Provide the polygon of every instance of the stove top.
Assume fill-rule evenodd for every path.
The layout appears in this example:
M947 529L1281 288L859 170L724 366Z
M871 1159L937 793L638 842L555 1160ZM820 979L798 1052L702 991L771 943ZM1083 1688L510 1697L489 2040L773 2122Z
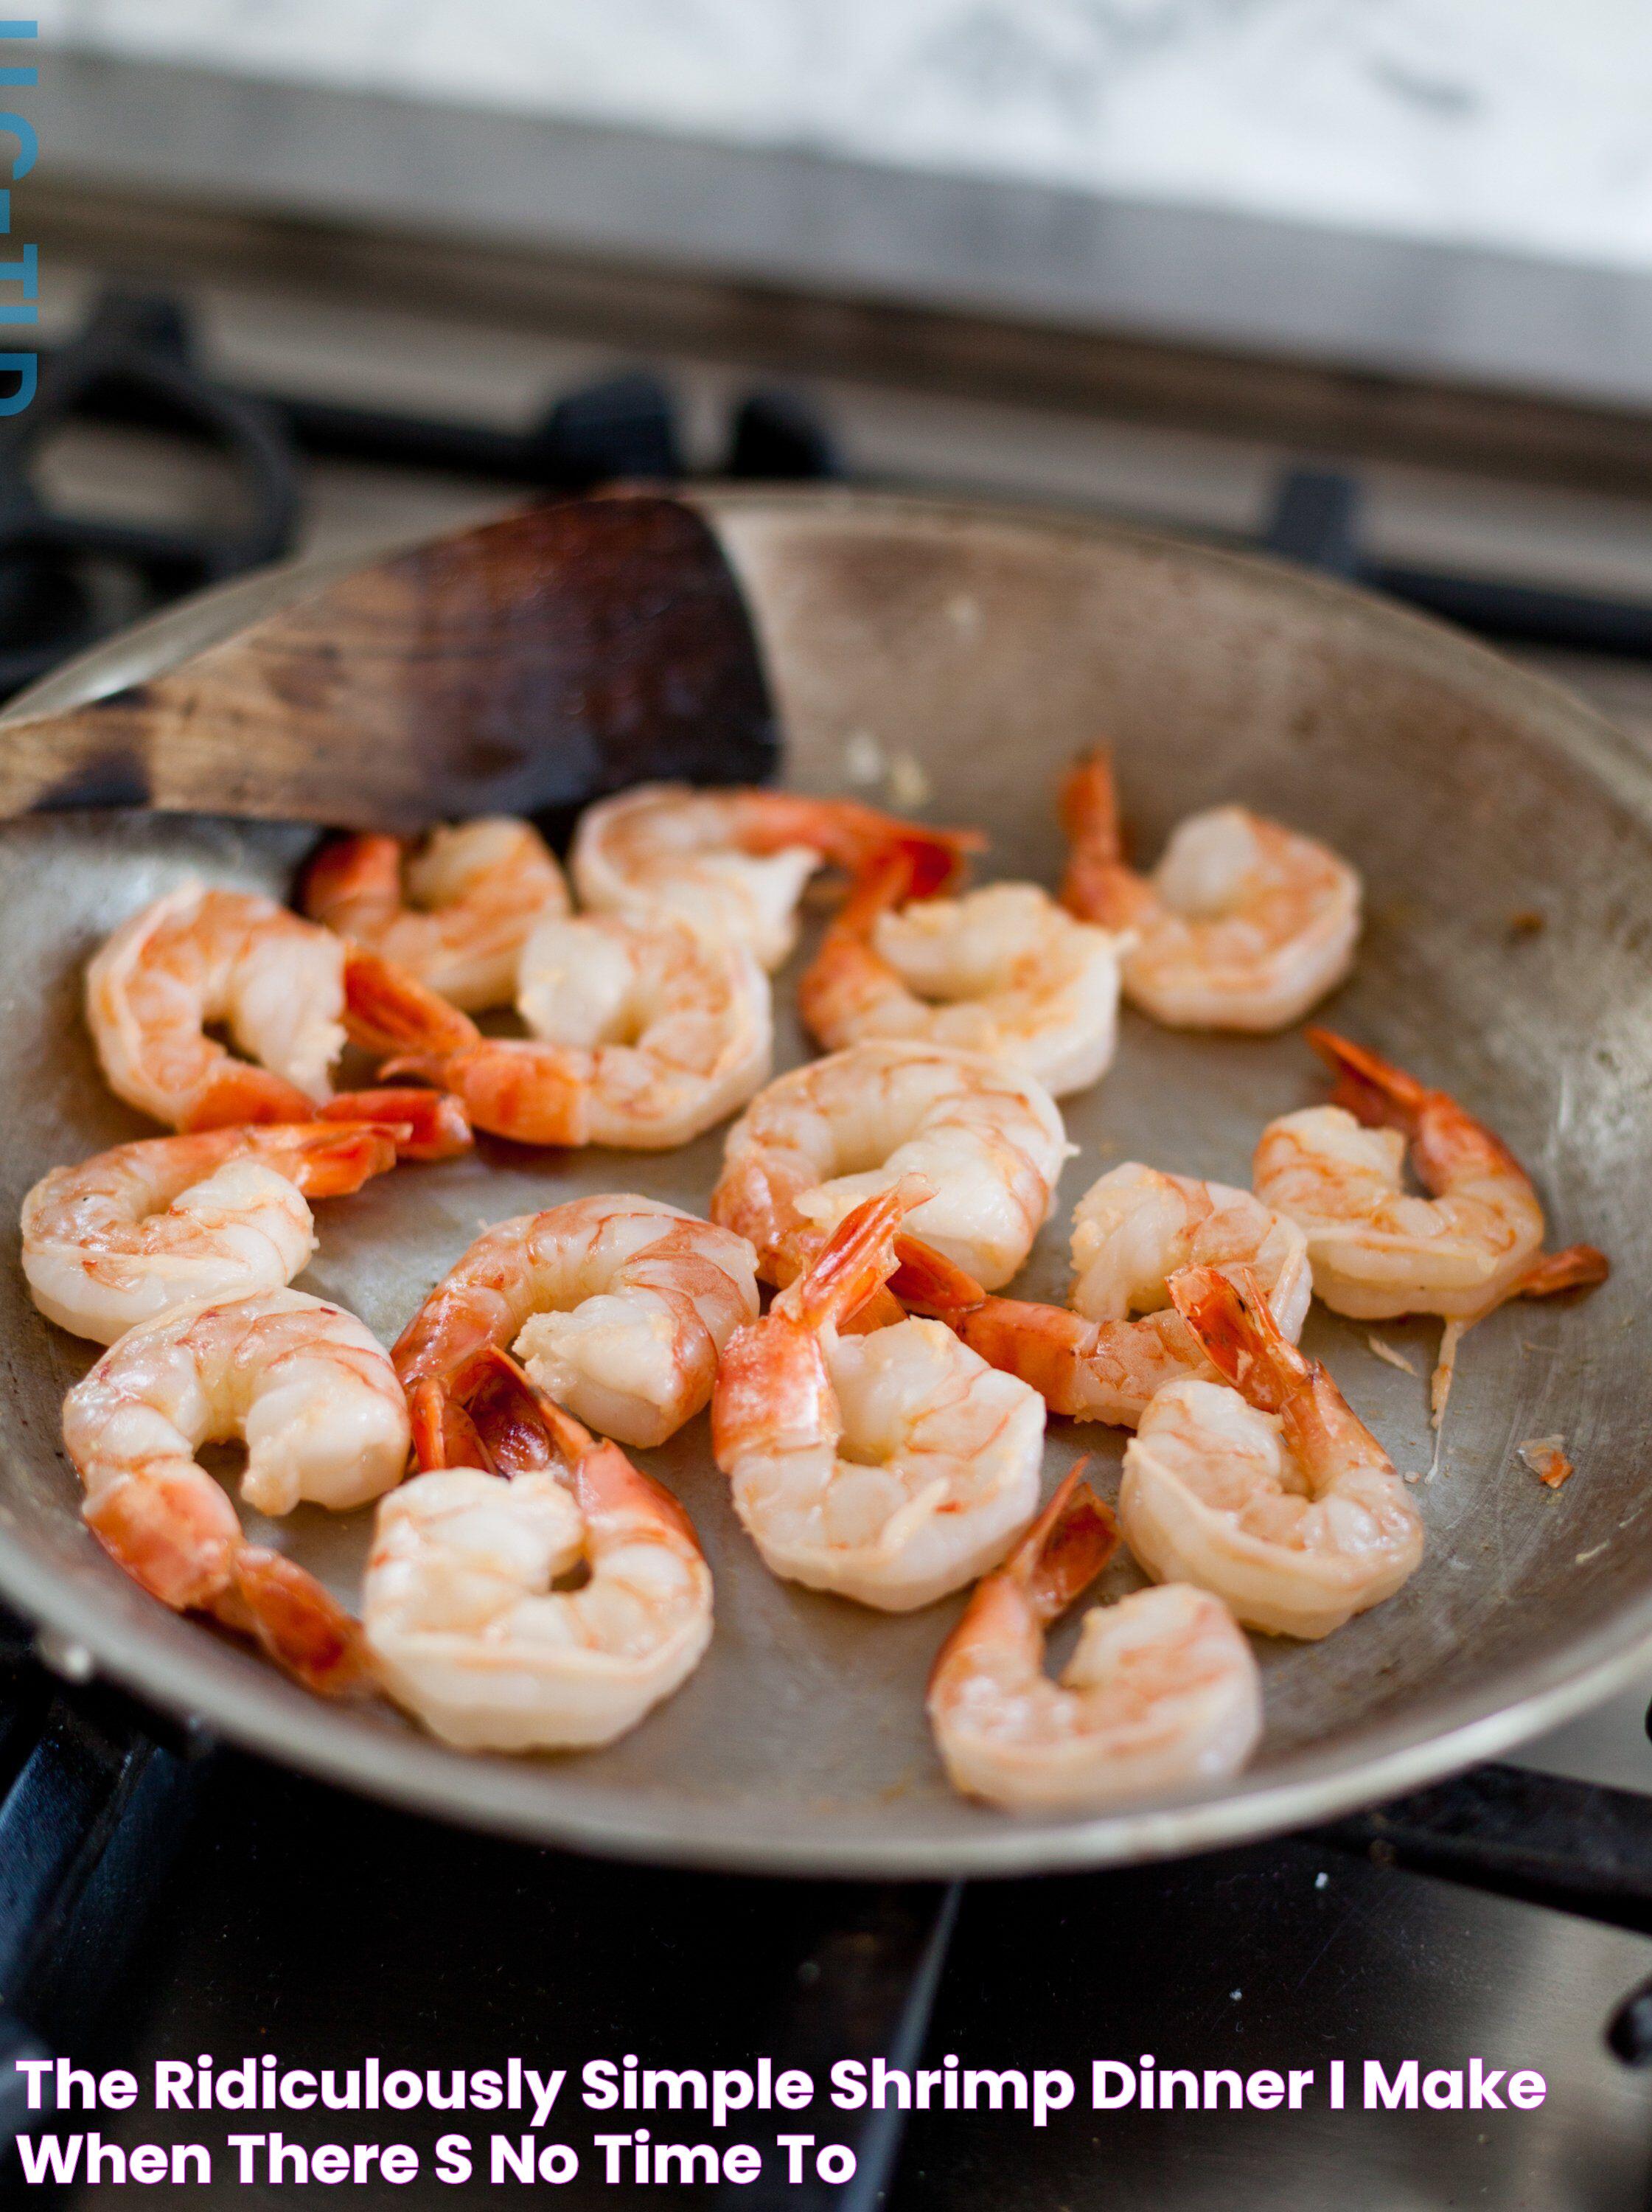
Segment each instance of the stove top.
M565 2203L625 2202L660 2142L749 2142L763 2153L762 2178L720 2183L742 2204L1095 2206L1321 2203L1329 2187L1351 2208L1631 2206L1652 2185L1652 1761L1637 1692L1526 1755L1324 1832L1200 1860L1100 1875L953 1888L766 1882L596 1863L434 1826L228 1753L97 1686L62 1680L17 1628L0 1646L0 2060L70 2054L77 2066L149 2073L160 2060L336 2070L569 2069L569 2086L538 2137L578 2151ZM725 391L712 425L686 422L672 378L634 369L565 391L525 429L399 408L262 377L208 375L189 316L171 299L111 295L50 359L36 411L0 438L0 690L150 604L290 549L308 498L333 515L365 481L418 484L439 524L504 495L685 471L695 445L722 474L805 479L843 471L843 438L801 394ZM1641 665L1652 672L1652 606L1592 575L1565 584L1372 547L1354 474L1320 465L1279 467L1248 532L1229 511L1206 527L1390 591L1500 639L1555 654L1636 706ZM328 2129L325 2112L80 2112L74 2082L55 2121L24 2108L22 2073L0 2066L0 2128L69 2139L98 2130L108 2155L55 2188L61 2203L100 2203L136 2145L210 2142L214 2175L189 2196L202 2207L275 2202L295 2181L270 2177L270 2132L300 2148L374 2139L358 2115ZM588 2111L574 2100L585 2063L648 2069L804 2069L821 2092L842 2058L932 2075L925 2110L754 2110L720 2133L689 2113ZM98 506L51 465L51 438L88 422L97 435L181 436L228 465L235 495L190 520ZM1542 2074L1547 2099L1528 2112L1327 2106L1330 2069L1467 2067ZM1157 2111L1089 2108L1095 2060L1130 2071L1313 2072L1299 2109ZM380 2140L410 2144L449 2204L495 2203L515 2178L435 2150L439 2137L499 2132L501 2122L421 2106L384 2117ZM968 2070L1070 2075L1078 2094L1043 2124L1018 2111L946 2108ZM355 2203L425 2201L378 2170L353 2188ZM812 2161L834 2143L853 2154L853 2179L823 2179ZM793 2187L780 2137L812 2136ZM224 2137L258 2135L244 2180Z

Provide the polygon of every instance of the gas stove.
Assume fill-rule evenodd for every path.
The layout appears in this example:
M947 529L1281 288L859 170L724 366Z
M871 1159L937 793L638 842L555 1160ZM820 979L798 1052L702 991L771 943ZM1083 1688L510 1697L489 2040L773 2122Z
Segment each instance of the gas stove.
M933 2077L918 2110L752 2110L737 2131L768 2154L759 2183L723 2182L731 2202L868 2206L1316 2203L1331 2186L1351 2209L1643 2204L1652 2181L1652 1766L1640 1690L1522 1755L1327 1830L1212 1857L1106 1875L958 1887L758 1881L594 1863L437 1827L262 1765L132 1705L13 1624L0 1645L0 2057L150 2074L161 2059L327 2069L556 2067L804 2068L821 2081L841 2059ZM0 690L164 599L304 545L374 544L477 515L504 501L628 477L865 475L1083 497L1370 582L1581 679L1631 726L1652 724L1652 602L1625 586L1652 542L1652 514L1601 502L1613 553L1577 553L1589 506L1532 493L1527 526L1509 489L1413 480L1195 437L1159 442L1114 427L860 391L775 392L681 362L567 380L550 402L514 422L410 404L337 368L338 339L308 362L295 353L293 308L229 314L234 362L220 362L176 299L109 293L50 350L35 408L0 431ZM1541 2073L1547 2099L1536 2111L1303 2109L1091 2112L1087 2094L1048 2118L947 2104L957 2069L1058 2069L1089 2087L1092 2061L1230 2071L1467 2066ZM641 2141L705 2130L579 2111L558 2124L583 2161L562 2201L592 2205L629 2195ZM193 2140L189 2113L78 2112L83 2088L49 2070L37 2077L108 2147ZM190 2190L199 2206L272 2202L281 2191L261 2150ZM853 2179L787 2182L778 2138L809 2133L853 2152ZM422 2107L389 2126L433 2172L443 2116ZM196 513L175 512L179 442L216 473ZM16 2068L0 2063L0 2127L40 2133ZM445 2177L442 2203L495 2203L501 2191L483 2168ZM310 2146L328 2136L314 2113L240 2122ZM56 2193L89 2204L117 2185L114 2159ZM405 2201L377 2169L355 2187L357 2203ZM592 2137L626 2134L611 2181ZM529 347L519 331L497 340L519 379ZM1483 568L1461 557L1477 527L1497 552ZM1432 553L1418 515L1452 509Z

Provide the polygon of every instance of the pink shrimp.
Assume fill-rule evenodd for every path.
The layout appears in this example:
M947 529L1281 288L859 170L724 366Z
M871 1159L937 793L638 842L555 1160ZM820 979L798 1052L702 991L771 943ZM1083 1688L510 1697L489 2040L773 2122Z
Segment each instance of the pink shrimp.
M1113 1515L1082 1478L1084 1462L1072 1469L1010 1559L981 1581L935 1662L926 1707L948 1776L959 1790L1013 1810L1092 1810L1217 1782L1242 1767L1260 1733L1261 1697L1256 1660L1224 1605L1204 1591L1181 1585L1139 1591L1085 1614L1077 1649L1058 1682L1044 1674L1045 1632L1107 1564L1118 1539Z

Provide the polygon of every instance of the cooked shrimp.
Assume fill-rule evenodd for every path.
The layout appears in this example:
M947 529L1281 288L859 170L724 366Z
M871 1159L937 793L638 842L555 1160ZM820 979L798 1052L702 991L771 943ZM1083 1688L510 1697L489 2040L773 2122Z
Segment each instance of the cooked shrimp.
M1086 921L1134 934L1123 958L1123 995L1143 1012L1168 1026L1269 1032L1291 1025L1347 975L1360 927L1361 881L1354 870L1327 847L1237 805L1219 806L1187 817L1175 828L1151 876L1140 875L1125 863L1111 763L1099 752L1078 763L1064 786L1061 805L1072 849L1061 898L1069 909Z
M758 1313L755 1255L745 1239L659 1200L632 1194L601 1194L507 1221L483 1232L432 1291L393 1349L397 1370L410 1392L428 1379L443 1382L482 1346L513 1346L536 1385L597 1430L633 1446L659 1445L708 1402L720 1351L735 1328Z
M614 1741L681 1686L701 1658L712 1635L712 1577L689 1522L673 1498L632 1466L615 1443L599 1442L529 1384L502 1352L484 1350L454 1380L465 1431L497 1473L465 1466L421 1474L382 1500L363 1588L363 1628L380 1679L392 1697L441 1739L463 1748L517 1751L591 1747ZM580 1570L586 1578L577 1589L554 1586Z
M306 1266L317 1244L308 1200L348 1194L395 1164L395 1134L383 1127L329 1121L217 1130L137 1141L48 1173L26 1196L21 1212L22 1267L36 1305L49 1319L82 1336L107 1345L137 1324L183 1301L282 1287Z
M1309 1039L1338 1076L1333 1104L1286 1114L1265 1128L1254 1154L1254 1184L1260 1197L1300 1224L1307 1237L1315 1293L1336 1312L1366 1320L1425 1312L1470 1322L1512 1296L1541 1295L1604 1280L1609 1266L1603 1254L1584 1244L1543 1255L1544 1214L1531 1182L1502 1141L1444 1091L1432 1091L1376 1055L1323 1030L1309 1030ZM1406 1192L1402 1175L1406 1150L1428 1198Z
M86 1487L85 1519L112 1558L147 1591L175 1611L206 1610L230 1626L254 1634L273 1658L313 1688L331 1692L355 1686L362 1676L357 1626L310 1576L279 1555L246 1542L230 1499L196 1459L202 1445L244 1438L248 1451L240 1493L260 1513L284 1515L303 1498L343 1511L379 1495L400 1480L407 1459L410 1428L404 1398L388 1358L361 1321L332 1304L286 1288L232 1297L193 1299L127 1331L68 1395L64 1412L64 1445Z
M440 1158L469 1145L470 1132L455 1103L414 1091L348 1093L330 1099L329 1072L344 1044L360 956L331 933L258 894L210 889L193 880L155 901L118 928L88 963L86 981L87 1017L105 1077L118 1097L174 1127L185 1132L257 1122L307 1121L318 1115L409 1122L399 1148L406 1157ZM235 1059L207 1030L221 1022L251 1061Z
M1035 1078L984 1056L923 1043L890 1041L859 1043L782 1075L760 1093L727 1135L723 1171L709 1204L712 1218L752 1241L764 1280L788 1283L853 1206L912 1172L927 1176L936 1193L914 1215L910 1229L991 1289L1006 1282L1021 1265L1047 1215L1067 1148L1060 1111Z
M1172 1384L1151 1401L1126 1451L1119 1512L1125 1537L1140 1565L1157 1580L1190 1582L1223 1597L1248 1627L1317 1639L1395 1592L1421 1562L1424 1524L1386 1453L1358 1420L1321 1364L1309 1360L1278 1333L1255 1278L1201 1267L1178 1275L1171 1286L1178 1306L1233 1388L1193 1379Z
M611 915L550 919L538 926L521 957L521 1011L540 1041L486 1038L466 1017L401 970L359 954L352 970L353 1033L394 1057L384 1072L419 1074L452 1089L476 1127L529 1144L663 1150L683 1145L744 1103L767 1079L771 1063L772 1024L768 980L748 951L668 915L643 921Z
M388 836L358 835L324 845L305 872L301 891L302 910L313 919L404 968L456 1006L474 1012L511 1004L515 995L519 957L535 924L546 914L566 914L570 902L561 868L532 824L514 817L488 817L435 829L420 847Z
M1248 1760L1261 1729L1261 1692L1256 1659L1224 1604L1206 1592L1180 1584L1139 1591L1085 1613L1077 1648L1058 1682L1044 1674L1045 1632L1106 1564L1117 1540L1112 1515L1074 1468L1005 1565L981 1582L935 1662L926 1705L948 1777L960 1791L1010 1808L1048 1811L1092 1809L1204 1786L1236 1773Z
M864 871L799 984L799 1011L813 1036L829 1050L871 1038L912 1038L983 1053L1027 1070L1055 1097L1090 1086L1111 1064L1116 1036L1121 939L1068 914L1034 883L998 883L952 899L924 896L920 863L908 847L895 847Z
M931 1187L914 1176L859 1205L839 1226L806 1272L776 1298L767 1316L736 1332L724 1352L713 1401L713 1447L719 1467L730 1476L736 1510L767 1564L778 1576L893 1612L917 1608L968 1583L1000 1559L1037 1508L1045 1414L1038 1395L1012 1376L997 1373L937 1322L909 1319L858 1337L841 1334L841 1325L895 1267L894 1238L902 1218L921 1206Z
M590 908L648 917L665 909L748 945L766 969L780 966L796 941L796 909L809 877L828 861L853 872L894 838L920 844L935 856L930 880L937 885L953 874L959 855L982 842L970 834L927 830L856 802L747 787L708 790L676 783L641 785L587 809L580 818L570 856L570 868L580 901Z
M1244 1191L1127 1162L1102 1176L1078 1203L1072 1237L1074 1310L987 1296L974 1280L911 1239L901 1244L902 1265L891 1286L900 1303L938 1314L991 1364L1022 1376L1061 1415L1133 1427L1158 1389L1186 1376L1220 1379L1193 1333L1170 1303L1169 1279L1187 1266L1251 1267L1262 1282L1282 1332L1292 1342L1301 1334L1311 1293L1305 1240L1300 1229Z
M344 946L342 940L258 894L217 890L191 881L156 900L117 929L90 963L87 975L87 1014L106 1077L117 1095L161 1121L190 1130L249 1121L308 1120L330 1093L329 1070L344 1047ZM222 1023L255 1065L236 1060L205 1031L208 1023Z

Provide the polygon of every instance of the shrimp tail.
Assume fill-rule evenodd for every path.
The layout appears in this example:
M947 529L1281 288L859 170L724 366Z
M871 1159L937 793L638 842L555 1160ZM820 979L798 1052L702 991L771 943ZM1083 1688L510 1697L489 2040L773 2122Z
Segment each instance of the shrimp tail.
M392 909L401 899L402 842L392 836L360 833L331 839L315 853L301 876L297 904L306 915L326 924L342 906L371 901Z
M1257 1276L1249 1267L1237 1267L1230 1273L1207 1267L1183 1269L1171 1277L1168 1287L1173 1302L1218 1369L1255 1407L1278 1415L1315 1371L1302 1353L1283 1336Z
M1409 1133L1417 1125L1431 1094L1419 1081L1380 1055L1321 1025L1310 1024L1304 1029L1304 1038L1330 1069L1336 1080L1333 1103L1344 1108L1366 1126L1393 1126Z
M657 1531L669 1528L697 1553L700 1546L685 1511L670 1492L636 1468L616 1443L598 1437L537 1386L509 1354L491 1345L476 1354L454 1377L450 1395L475 1427L493 1470L506 1476L531 1470L562 1469L570 1476L576 1500L587 1517L644 1521Z
M836 866L857 875L892 843L912 852L928 889L920 895L927 896L954 883L961 876L966 855L986 847L986 836L976 831L921 827L852 800L822 800L786 793L758 792L747 794L744 842L753 852L793 843L812 846Z
M1555 1253L1542 1255L1514 1286L1514 1295L1538 1297L1551 1296L1575 1288L1596 1286L1608 1279L1612 1266L1606 1254L1591 1245L1578 1243Z
M451 1395L446 1384L433 1376L426 1376L410 1386L407 1393L415 1462L420 1473L453 1468L473 1468L483 1472L498 1472L470 1414Z
M452 1087L474 1126L531 1146L580 1146L590 1142L592 1085L590 1054L580 1048L478 1037L474 1045L446 1055L412 1056L387 1063L381 1073L414 1073Z
M307 1199L354 1194L370 1179L393 1168L398 1153L395 1130L369 1121L331 1117L331 1125L292 1129L292 1151L282 1161L295 1185Z
M1281 1419L1285 1437L1306 1470L1330 1470L1355 1460L1388 1468L1388 1455L1351 1407L1322 1363L1309 1360L1284 1337L1253 1269L1239 1266L1230 1275L1212 1267L1185 1269L1169 1279L1170 1297L1217 1368L1253 1407Z
M1116 1547L1119 1530L1113 1512L1082 1478L1089 1461L1077 1462L1007 1560L978 1583L959 1621L941 1646L931 1672L926 1694L932 1712L946 1704L987 1654L1023 1645L1031 1656L1042 1649L1042 1632L1099 1573Z
M904 1309L938 1316L957 1329L967 1316L985 1306L999 1302L992 1300L981 1285L963 1268L920 1239L903 1234L896 1237L895 1250L897 1264L887 1286Z
M344 967L344 1023L351 1041L379 1055L402 1054L434 1063L482 1042L481 1033L469 1018L409 972L382 956L355 945L348 945Z
M251 1632L269 1656L304 1686L319 1695L336 1698L361 1693L373 1686L372 1669L359 1623L306 1571L279 1553L242 1543L231 1560L229 1591L212 1609L228 1625Z
M848 1318L885 1284L896 1267L896 1235L903 1216L934 1195L934 1187L921 1175L907 1175L889 1189L875 1194L854 1208L829 1236L805 1273L780 1297L784 1310L812 1332Z
M887 972L873 945L878 919L910 899L932 897L949 880L952 856L930 842L903 836L877 848L855 876L848 897L827 928L818 950L799 981L797 1004L805 1025L821 1042L834 1042L879 994Z
M316 1100L301 1088L270 1071L246 1062L226 1058L215 1065L210 1076L177 1118L179 1133L191 1133L251 1124L276 1124L311 1121L319 1111Z
M1412 1164L1424 1188L1436 1196L1448 1188L1455 1177L1476 1170L1525 1172L1507 1145L1445 1091L1430 1089L1382 1056L1318 1025L1309 1025L1303 1035L1336 1077L1332 1100L1366 1126L1394 1127L1408 1139Z
M1041 1622L1047 1627L1066 1610L1103 1569L1117 1547L1120 1531L1113 1511L1084 1478L1090 1462L1088 1456L1076 1462L1000 1571L1020 1583Z
M319 1119L386 1125L392 1131L396 1158L407 1160L435 1161L456 1157L472 1148L475 1139L463 1102L451 1092L419 1087L383 1085L337 1095L319 1109Z
M114 1562L161 1603L179 1612L209 1607L229 1586L231 1561L243 1540L233 1505L218 1488L193 1468L177 1475L138 1480L125 1475L85 1502L82 1511L87 1524Z
M1080 919L1112 927L1124 926L1131 917L1123 894L1130 880L1120 820L1116 787L1110 752L1101 746L1077 760L1062 780L1059 804L1060 820L1069 841L1069 859L1059 895L1062 905Z

